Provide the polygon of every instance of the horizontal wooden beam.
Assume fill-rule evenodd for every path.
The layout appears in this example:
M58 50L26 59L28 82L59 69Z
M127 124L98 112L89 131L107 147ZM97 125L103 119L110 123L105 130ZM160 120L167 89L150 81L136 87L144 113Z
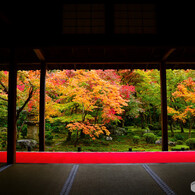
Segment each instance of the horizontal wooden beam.
M192 65L190 64L194 65L195 63L194 61L180 61L182 62L178 61L166 61L166 64L179 65Z
M147 62L149 63L143 62L103 62L99 63L95 62L70 62L54 63L47 62L47 68L48 70L55 69L75 69L76 66L76 69L159 69L160 67L160 63L158 62ZM195 69L195 62L166 62L166 69ZM41 68L41 63L17 63L17 70L40 70ZM0 70L5 70L9 71L9 65L7 64L0 64Z
M159 64L162 62L153 61L143 62L139 61L138 63L138 61L126 62L103 62L105 61L99 62L83 62L79 61L81 62L47 62L45 63L50 65L65 64L114 64L112 65L117 64ZM195 63L195 61L166 61L166 64L177 65L192 65L190 64L194 65ZM36 66L42 64L39 62L34 62L36 63L32 62L18 62L17 65L22 66L32 65ZM8 63L0 63L0 67L5 67L10 64Z

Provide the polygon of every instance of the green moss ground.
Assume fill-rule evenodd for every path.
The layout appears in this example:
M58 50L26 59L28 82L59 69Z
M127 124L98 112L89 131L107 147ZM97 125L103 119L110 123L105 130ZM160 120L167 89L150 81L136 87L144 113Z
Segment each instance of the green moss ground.
M132 148L133 151L159 151L163 150L161 145L151 144L147 144L144 137L142 137L143 133L143 130L131 127L129 127L128 132L128 134L123 136L113 136L112 135L113 139L112 141L107 141L103 138L94 140L94 141L87 139L79 140L78 146L74 147L74 142L65 142L66 138L67 137L63 134L53 134L54 138L53 140L53 144L49 146L46 146L46 150L49 151L77 151L77 148L80 147L82 148L82 151L91 152L122 152L129 151L129 148ZM176 141L174 137L178 134L179 134L183 136L184 140L188 139L188 129L184 129L184 133L180 133L180 130L174 130L175 134L175 136L171 138L171 133L169 130L169 140L174 141ZM133 141L133 135L137 135L140 136L140 140L138 144L134 144ZM158 138L160 138L159 134L161 130L153 132L157 134ZM195 137L195 130L193 130L192 133L192 137ZM171 151L172 146L169 146L169 150Z
M66 133L52 133L53 137L53 139L51 143L46 142L46 151L60 151L67 152L72 151L74 152L78 150L77 148L80 147L82 148L82 151L91 152L124 152L129 151L129 148L132 148L132 151L159 151L163 150L161 145L152 144L148 144L145 142L145 138L143 137L144 131L143 133L144 130L132 127L128 127L128 130L127 135L119 136L111 136L113 137L113 141L106 141L105 138L97 139L93 141L93 140L87 138L80 140L76 147L74 145L74 136L72 142L66 142ZM180 133L180 132L179 128L178 130L174 130L175 134L175 136L171 138L171 133L169 130L169 140L173 141L177 141L176 140L176 135L181 135L184 139L184 146L185 144L185 140L189 139L188 138L188 129L184 129L184 133ZM133 143L133 136L136 135L140 137L140 140L138 144ZM158 131L153 131L157 136L159 139L161 136L161 132L160 130ZM193 129L192 132L192 137L195 137L195 129ZM5 151L7 149L5 148L1 148L1 150ZM38 151L38 146L34 150L34 151ZM172 146L171 148L169 145L169 151L171 151ZM21 151L19 148L16 150Z

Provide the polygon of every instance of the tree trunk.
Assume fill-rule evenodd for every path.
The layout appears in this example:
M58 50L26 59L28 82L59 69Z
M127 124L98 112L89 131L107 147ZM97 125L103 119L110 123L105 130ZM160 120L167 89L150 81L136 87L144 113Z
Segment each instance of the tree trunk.
M151 111L149 108L149 124L152 124L152 120Z
M121 122L121 127L124 128L125 124L126 111L124 111L123 114Z
M159 122L161 125L161 113L159 116Z
M85 135L81 129L80 138L80 139L84 139L85 137Z
M183 124L183 122L181 120L180 123L181 133L184 133Z
M68 131L68 136L66 140L67 141L71 141L71 138L72 132Z
M82 117L82 122L86 121L85 120L86 112L85 114L84 104L83 104ZM80 137L81 139L85 138L85 135L81 129Z
M172 138L174 136L173 125L173 121L171 116L170 123L171 136Z
M193 123L190 119L189 122L189 138L191 138L191 132L193 124Z
M123 118L121 121L121 127L124 128L124 127L125 122Z
M141 121L141 128L144 129L144 120L143 113L140 113Z
M156 122L156 115L157 115L155 107L153 107L153 116L152 114L153 118L152 116L154 122Z
M95 124L99 123L98 122L98 116L100 108L98 106L95 118Z
M78 129L77 131L76 140L74 146L75 148L77 146L79 138L78 133Z

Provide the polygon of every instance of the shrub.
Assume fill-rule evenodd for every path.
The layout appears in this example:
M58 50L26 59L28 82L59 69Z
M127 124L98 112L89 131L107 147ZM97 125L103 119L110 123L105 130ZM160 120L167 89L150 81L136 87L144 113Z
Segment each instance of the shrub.
M175 136L175 140L184 140L184 136L180 134L176 134Z
M53 139L53 136L52 136L50 131L46 131L45 134L45 139L48 141Z
M152 133L146 133L142 136L144 136L147 143L154 144L157 139L157 136Z
M161 130L161 126L160 123L155 123L153 124L149 124L148 126L150 130Z
M134 136L135 134L132 130L126 133L128 134L126 135L130 136Z
M160 130L161 131L157 131L155 132L157 136L163 137L162 136L162 131Z
M181 140L177 140L176 143L178 145L183 145L183 141Z
M60 127L55 127L51 130L56 133L60 133L61 131L60 132Z
M147 133L151 133L151 132L149 128L147 128L143 130L142 131L143 134Z
M87 139L83 139L79 141L83 143L82 144L86 146L90 146L93 141L89 138L85 138Z
M46 122L45 125L45 129L46 131L50 131L51 129L52 128L50 123Z
M191 148L189 149L195 149L195 138L190 138L186 140L186 144Z
M140 139L140 137L138 136L133 136L133 142L134 144L138 144Z
M177 145L173 147L172 146L171 150L174 151L189 150L189 146L183 145Z
M48 146L51 146L54 142L51 140L45 140L45 144Z
M170 141L175 142L177 140L174 138L169 138Z
M24 139L27 135L27 124L24 124L21 130L21 134L23 138Z
M125 127L126 133L129 137L130 136L136 135L135 134L131 128L132 127Z
M7 132L0 132L0 149L2 146L2 148L6 147L7 143Z
M53 138L59 138L61 137L57 134L53 136L55 137Z

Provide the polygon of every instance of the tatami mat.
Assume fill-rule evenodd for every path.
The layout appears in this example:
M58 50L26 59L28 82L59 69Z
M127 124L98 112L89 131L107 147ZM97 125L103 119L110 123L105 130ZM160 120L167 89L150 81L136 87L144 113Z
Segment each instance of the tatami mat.
M120 195L141 194L165 194L158 185L145 170L141 165L80 165L76 176L70 192L71 195L110 195L117 195L122 194Z
M15 164L17 165L13 165L0 173L0 194L3 195L9 194L10 195L40 195L49 195L60 194L62 188L69 174L71 169L73 166L72 165L60 164Z
M169 186L170 186L175 193L179 195L186 195L195 194L191 190L191 182L195 181L195 163L181 164L180 163L176 164L175 163L173 164L156 164L150 165L148 164L151 169Z
M13 165L0 172L0 195L19 195L41 195L48 194L57 195L61 194L82 195L137 195L143 194L156 195L165 194L162 188L146 170L145 168L149 167L175 194L184 195L193 194L190 189L191 182L195 181L195 163L171 163L167 164L101 164L25 164L19 164Z

